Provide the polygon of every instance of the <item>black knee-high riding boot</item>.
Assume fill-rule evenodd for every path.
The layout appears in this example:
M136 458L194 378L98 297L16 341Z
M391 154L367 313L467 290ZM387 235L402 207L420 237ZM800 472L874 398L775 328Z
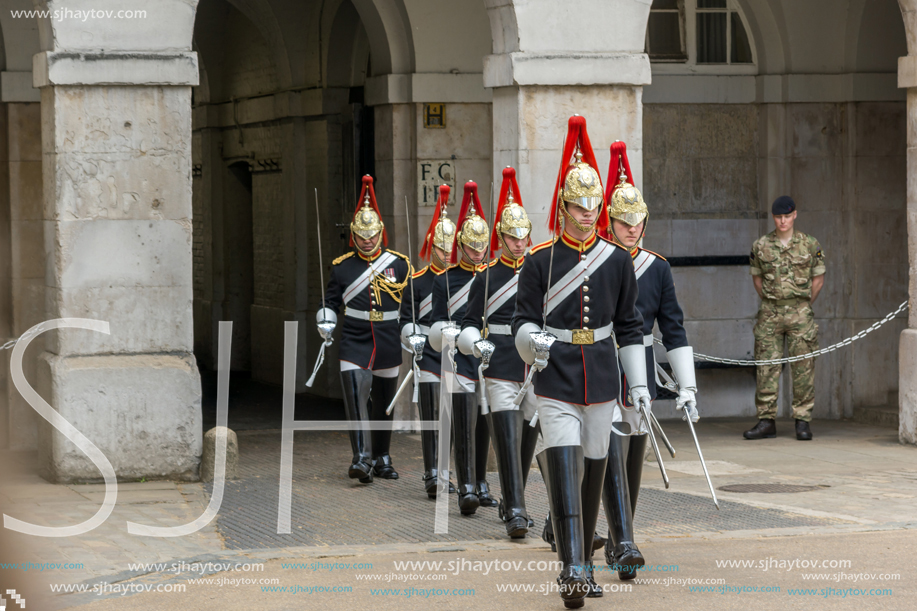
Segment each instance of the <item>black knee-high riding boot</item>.
M369 370L356 369L341 372L341 377L346 418L350 421L366 422L370 420L368 403L370 398L370 391L372 383L372 374ZM364 483L371 483L373 479L373 469L371 436L368 431L357 429L349 431L353 454L352 463L348 471L349 477Z
M531 426L531 421L525 420L523 424L521 457L523 484L523 488L525 488L531 467L533 461L539 435L541 431L541 426L540 422L536 422L535 427ZM529 515L528 528L531 530L534 526L534 522Z
M528 518L525 505L523 475L523 466L521 462L523 415L519 410L490 412L486 417L491 426L491 436L493 441L498 464L498 472L502 496L500 504L501 514L507 534L512 538L523 538L528 530Z
M389 422L389 427L385 430L375 430L371 432L374 466L374 475L384 479L398 479L399 475L394 468L390 454L390 448L392 433L391 424L394 414L385 414L387 409L394 397L398 387L398 378L386 378L374 376L372 382L371 400L372 406L371 412L373 421Z
M490 434L487 420L483 415L479 415L476 425L475 438L475 474L476 478L475 491L478 495L479 499L479 503L481 507L497 507L498 501L491 496L488 483L486 478L487 474L487 464L490 447Z
M473 393L457 393L452 395L453 407L453 429L455 468L459 508L462 515L469 515L474 514L479 505L479 499L475 489L475 433L478 410L476 398Z
M635 516L636 510L637 502L641 481L648 436L646 435L638 435L629 437L629 446L627 454L626 467L626 471L632 512Z
M436 498L438 481L437 476L438 439L440 434L435 430L422 429L421 433L422 453L424 465L424 473L423 478L424 488L429 498ZM435 422L439 420L439 402L440 384L435 382L420 382L419 387L419 400L418 404L421 422Z
M604 484L603 497L610 536L605 548L606 564L617 568L620 579L631 579L636 576L636 571L646 563L634 540L632 504L625 467L625 457L627 453L624 438L611 432L608 462Z
M607 456L601 459L584 458L583 479L581 489L584 532L584 541L594 541L599 514L601 509L603 488L607 461ZM590 585L590 591L587 597L602 597L602 588L597 585L594 579L593 556L595 547L586 551L585 573Z
M581 490L583 475L583 451L581 446L549 447L538 455L538 461L546 484L558 558L563 564L563 569L557 580L560 587L560 594L567 608L581 608L590 589L584 566L586 558L581 497Z

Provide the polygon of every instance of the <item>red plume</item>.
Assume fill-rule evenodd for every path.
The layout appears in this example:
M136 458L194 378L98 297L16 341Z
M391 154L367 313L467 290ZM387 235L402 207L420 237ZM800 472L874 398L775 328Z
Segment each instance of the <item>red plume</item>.
M375 198L373 186L373 179L370 175L365 175L362 180L362 187L355 212L353 218L354 221L363 207L364 198L368 191L371 208L376 212L381 222L382 216ZM382 240L384 246L387 246L387 232L383 225ZM352 248L354 245L353 234L351 232L349 244Z
M561 228L558 222L558 195L566 177L567 169L574 160L573 156L577 143L583 156L583 161L595 169L601 182L601 178L594 153L586 128L586 122L584 117L575 114L568 120L568 132L565 142L559 171L552 200L551 213L548 220L550 229L556 236ZM600 214L596 223L596 229L604 229L608 223L607 214Z
M493 222L490 250L490 258L493 258L497 250L501 249L501 244L496 229L496 225L500 220L507 203L508 195L511 188L515 204L522 206L521 194L516 179L516 173L514 168L510 167L506 167L503 171L503 180L498 201L498 207ZM531 237L528 242L531 243Z
M467 181L464 186L464 195L456 225L456 233L454 237L450 263L454 264L457 263L458 251L458 239L463 225L473 205L476 212L480 216L483 210L478 195L478 185L472 181Z
M447 185L441 185L438 189L439 193L432 221L425 236L420 252L421 259L429 261L432 254L433 242L436 227L443 215L445 214L451 188Z
M626 150L626 144L622 141L617 141L611 144L610 151L610 161L605 192L606 214L602 216L608 217L607 213L611 208L611 199L619 181L620 169L622 165L626 176L627 182L632 185L634 184L633 175L630 166ZM603 237L618 242L611 229L610 219L608 219L608 226L599 234Z

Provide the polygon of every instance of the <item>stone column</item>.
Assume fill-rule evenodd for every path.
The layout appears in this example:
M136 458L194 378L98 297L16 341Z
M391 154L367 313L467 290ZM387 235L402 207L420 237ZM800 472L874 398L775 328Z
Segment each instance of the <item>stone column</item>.
M46 351L40 356L36 388L47 401L105 453L120 478L157 477L196 479L201 453L201 386L193 354L191 203L191 86L198 83L197 56L189 49L195 2L162 1L147 23L124 22L108 31L97 28L89 38L65 29L68 23L48 25L55 29L52 48L34 56L33 82L41 91L46 307L46 318L77 317L109 321L111 335L75 330L46 333ZM42 420L38 433L41 475L55 482L99 479L98 469L65 438ZM106 49L97 52L79 48L88 42ZM70 24L77 31L84 24Z
M899 70L898 81L899 87L907 88L907 215L909 271L909 305L908 328L901 333L899 347L899 438L902 443L917 444L917 308L917 245L917 56L910 55L899 59Z
M548 238L547 220L569 116L577 114L584 116L604 182L615 180L606 176L611 142L625 140L636 185L642 188L642 86L651 83L650 59L642 52L650 1L633 0L577 0L565 3L530 3L507 0L487 0L495 52L484 60L484 85L493 88L493 175L498 178L504 166L515 166L524 203L534 224L533 239L537 242Z

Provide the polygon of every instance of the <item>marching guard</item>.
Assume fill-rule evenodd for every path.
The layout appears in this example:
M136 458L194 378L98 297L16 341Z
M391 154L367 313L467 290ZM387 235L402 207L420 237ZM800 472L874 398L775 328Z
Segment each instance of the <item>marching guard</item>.
M334 260L323 306L316 316L317 323L337 323L337 315L343 304L344 314L339 355L346 417L351 421L392 421L384 412L396 393L402 356L399 346L399 311L403 293L413 269L405 255L386 249L387 237L375 197L372 176L363 176L360 200L352 221L350 244L355 249ZM374 475L386 479L399 479L389 453L392 431L390 425L388 430L372 430L368 436L366 430L350 430L353 459L347 474L363 483L372 483Z
M502 249L500 257L490 263L489 269L476 275L471 286L468 305L462 323L462 331L458 339L459 350L464 354L482 358L482 340L491 342L492 356L483 374L489 412L484 415L489 425L497 459L501 490L500 515L510 538L523 538L528 531L530 523L525 504L524 487L533 458L540 428L531 424L536 410L534 391L529 388L519 406L513 402L528 372L528 367L515 350L511 324L515 308L519 277L530 241L532 225L522 204L514 168L507 167L504 172L490 244L490 259Z
M420 253L420 258L431 262L413 275L413 289L406 292L401 306L402 340L406 345L408 336L416 333L429 337L432 321L434 280L444 272L451 255L456 228L454 223L445 215L450 189L446 184L439 187L439 195L433 219L424 238ZM435 422L439 420L440 375L441 371L440 352L433 349L428 340L424 345L423 356L418 362L419 372L419 412L422 421ZM423 481L425 490L429 498L436 498L438 478L437 462L438 450L438 431L425 429L420 432L424 469ZM416 308L417 329L412 321L412 307ZM450 493L455 490L450 483Z
M535 390L545 449L538 457L548 494L558 557L564 565L558 581L566 608L582 607L586 596L602 596L602 589L594 582L591 544L587 551L584 541L592 541L599 513L612 424L628 429L636 410L624 410L618 403L619 377L608 372L617 371L619 358L627 377L633 402L648 414L651 404L647 381L642 318L636 307L638 288L629 252L596 234L608 225L601 181L583 116L572 116L570 121L548 223L554 239L533 248L520 275L513 329L517 348L524 360L536 370ZM616 355L612 329L620 346Z
M486 420L477 417L479 408L477 383L479 358L456 352L454 356L455 380L459 390L452 395L455 466L459 509L463 515L473 515L479 506L497 506L497 501L491 497L486 479L486 466L490 440ZM465 188L451 255L451 265L434 280L432 324L429 340L434 349L441 352L443 348L443 327L448 321L460 325L466 309L472 283L476 274L484 269L483 261L489 244L490 234L486 220L480 216L481 206L475 182L467 182Z
M639 190L635 188L624 142L616 142L611 145L611 158L608 176L609 182L616 173L619 177L617 185L606 193L606 203L610 220L607 237L630 252L639 289L637 307L643 319L643 343L645 347L647 372L650 380L657 379L652 330L654 323L658 324L668 359L679 385L676 407L681 410L685 409L695 423L698 419L695 400L696 386L692 347L688 343L683 321L683 313L677 300L669 263L661 256L639 246L645 233L648 216L648 208ZM637 569L646 563L634 540L633 517L635 512L646 448L647 432L627 437L619 435L613 431L611 435L603 498L610 536L604 550L607 564L618 569L619 579L630 579L636 576ZM656 384L649 384L650 399L656 399ZM629 378L625 378L623 397L628 407L627 388Z

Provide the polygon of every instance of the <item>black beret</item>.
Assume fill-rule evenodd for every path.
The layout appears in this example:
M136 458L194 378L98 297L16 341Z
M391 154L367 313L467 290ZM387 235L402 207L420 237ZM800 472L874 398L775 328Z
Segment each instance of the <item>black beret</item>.
M789 214L796 210L796 206L794 200L790 197L785 195L777 198L772 205L772 215L782 215Z

